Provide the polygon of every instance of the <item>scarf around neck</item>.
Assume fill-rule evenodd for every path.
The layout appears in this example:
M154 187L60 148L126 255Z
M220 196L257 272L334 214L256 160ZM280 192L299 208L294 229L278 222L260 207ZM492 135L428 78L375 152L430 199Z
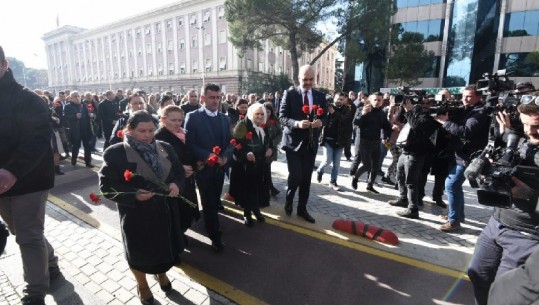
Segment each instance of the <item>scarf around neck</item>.
M163 172L158 156L157 152L157 148L155 140L150 144L139 141L133 138L132 136L126 135L127 143L137 151L150 166L158 178L162 178Z

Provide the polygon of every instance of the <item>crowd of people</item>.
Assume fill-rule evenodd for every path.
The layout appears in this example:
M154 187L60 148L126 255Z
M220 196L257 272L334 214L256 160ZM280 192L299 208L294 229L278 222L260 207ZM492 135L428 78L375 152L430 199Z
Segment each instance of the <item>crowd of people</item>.
M37 90L33 93L16 83L0 47L0 109L3 143L0 153L0 214L21 248L26 284L22 304L44 304L43 299L51 280L60 273L54 250L43 235L45 206L48 190L54 186L54 175L63 175L60 160L70 158L72 166L77 166L79 151L83 146L85 166L91 168L98 137L103 139L103 164L99 173L99 184L102 195L117 203L126 258L137 284L137 291L142 304L154 304L154 299L145 275L152 273L165 293L173 289L165 272L181 260L180 255L189 242L184 233L202 216L212 248L217 254L225 249L218 215L221 205L225 176L230 182L224 197L243 208L243 223L249 228L266 220L260 209L270 204L270 197L281 193L273 184L271 166L280 151L285 154L288 172L284 211L289 217L294 209L295 195L298 191L296 214L307 222L315 223L315 219L308 211L312 175L315 168L317 181L321 183L327 168L331 167L328 187L341 192L338 180L342 156L351 163L352 189L357 190L361 175L367 174L365 191L377 196L382 191L375 188L377 179L399 190L399 198L388 203L405 209L396 213L400 217L418 219L428 175L434 175L433 201L441 208L447 208L446 221L439 229L446 232L458 231L465 220L463 186L466 169L476 154L487 146L490 137L503 146L507 131L517 129L515 121L521 121L522 142L518 146L524 165L538 167L539 96L531 84L518 85L516 94L522 96L518 120L503 111L489 111L485 105L481 91L472 84L462 90L462 104L442 113L433 96L422 94L400 96L376 92L368 95L352 92L327 95L313 88L315 76L313 67L307 65L299 68L298 86L279 92L240 96L223 92L216 84L206 84L200 95L194 89L181 96L169 92L147 95L143 90L108 91L101 95L65 90L53 96L47 91ZM539 241L539 217L528 203L537 201L537 192L515 177L513 195L515 202L510 208L496 208L490 221L479 238L469 271L478 304L490 304L489 291L494 280L517 267L536 264ZM4 224L0 222L0 247L8 234ZM386 172L382 172L382 163L389 151L391 162ZM324 154L321 165L314 167L320 145ZM446 89L439 93L447 99L454 98ZM530 299L532 288L519 293ZM25 126L18 132L10 132L10 127ZM447 193L447 204L441 199L445 189Z

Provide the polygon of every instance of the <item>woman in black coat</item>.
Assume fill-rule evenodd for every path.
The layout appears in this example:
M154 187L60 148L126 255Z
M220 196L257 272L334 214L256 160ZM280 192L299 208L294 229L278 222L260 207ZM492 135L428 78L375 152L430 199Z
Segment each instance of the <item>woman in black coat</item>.
M136 111L128 119L124 142L111 145L104 153L104 162L99 175L101 192L108 198L117 202L121 221L121 226L124 248L128 264L135 277L139 296L143 304L153 304L154 299L146 278L146 273L154 274L164 292L172 291L171 283L165 273L175 264L184 248L182 232L180 226L180 205L185 203L176 198L183 186L185 177L184 169L172 147L168 144L154 139L155 126L150 115L145 111ZM130 170L133 174L130 178L126 170Z
M163 109L160 119L160 127L155 134L155 138L171 145L176 153L183 166L185 173L185 186L182 195L189 200L198 206L198 199L196 191L196 185L194 177L194 170L196 167L196 161L194 156L185 143L185 132L182 127L185 115L183 111L180 107L173 105L169 105ZM190 228L193 221L200 219L200 214L199 209L188 205L180 205L181 223L181 227L183 232Z
M232 168L231 176L235 177L235 182L238 188L235 195L236 203L243 207L244 211L244 224L251 228L254 224L252 216L253 213L259 222L264 222L265 218L260 212L260 206L266 206L269 201L269 182L265 173L270 170L269 163L269 159L272 155L272 142L265 124L267 119L267 114L264 105L259 103L255 103L249 107L247 114L247 118L239 120L234 130L234 138L236 142L234 153L234 160L237 162L238 166Z

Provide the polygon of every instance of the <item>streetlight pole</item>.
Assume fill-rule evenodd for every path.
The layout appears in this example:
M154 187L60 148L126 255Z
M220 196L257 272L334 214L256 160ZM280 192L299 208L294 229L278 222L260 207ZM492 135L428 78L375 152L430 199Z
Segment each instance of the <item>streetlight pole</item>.
M205 78L206 64L204 60L204 56L205 36L205 29L204 25L202 25L198 27L195 28L202 31L202 37L201 42L199 46L199 51L200 49L199 55L201 55L200 61L202 62L202 66L203 68L201 72L202 72L202 90L201 88L202 91L205 85Z

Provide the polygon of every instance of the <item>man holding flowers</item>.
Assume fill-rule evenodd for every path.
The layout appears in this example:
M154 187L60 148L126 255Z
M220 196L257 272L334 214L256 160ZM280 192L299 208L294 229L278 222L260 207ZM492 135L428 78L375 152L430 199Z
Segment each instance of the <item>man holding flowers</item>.
M219 111L220 101L220 86L213 84L205 84L204 93L201 97L203 107L200 108L187 114L185 121L186 143L198 162L202 162L206 165L196 174L196 182L199 189L203 211L205 225L208 236L212 242L212 247L217 253L223 250L223 244L221 240L221 231L218 216L218 212L221 201L220 199L224 181L225 168L232 152L229 148L231 139L230 124L228 117Z
M286 153L289 174L285 208L286 215L291 215L293 210L293 200L297 189L299 188L297 215L314 224L315 219L308 213L306 207L308 200L313 169L318 147L318 140L325 118L326 100L324 94L313 89L315 74L313 67L309 65L300 66L298 77L300 86L285 91L279 110L279 117L284 129L282 148Z

